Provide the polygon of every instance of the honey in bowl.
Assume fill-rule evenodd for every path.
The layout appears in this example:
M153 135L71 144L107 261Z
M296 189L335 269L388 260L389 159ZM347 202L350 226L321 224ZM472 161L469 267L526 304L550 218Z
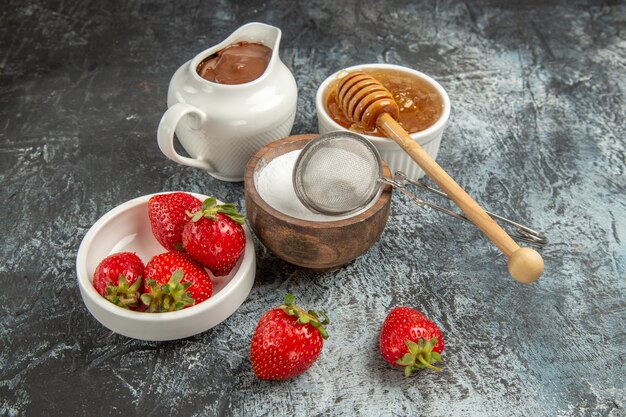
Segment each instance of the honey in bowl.
M243 42L234 43L202 60L196 69L197 73L203 78L210 81L221 84L241 84L253 81L261 76L265 71L271 58L272 53L272 49L261 43L253 43L242 41Z
M415 76L399 71L387 69L369 69L363 71L379 81L390 91L398 105L400 110L398 122L409 134L424 130L433 125L440 117L444 108L443 99L434 87L427 82ZM377 129L369 131L349 120L341 108L337 100L336 83L330 89L325 101L325 106L328 114L336 123L347 129L363 134L374 136L384 137L385 135Z

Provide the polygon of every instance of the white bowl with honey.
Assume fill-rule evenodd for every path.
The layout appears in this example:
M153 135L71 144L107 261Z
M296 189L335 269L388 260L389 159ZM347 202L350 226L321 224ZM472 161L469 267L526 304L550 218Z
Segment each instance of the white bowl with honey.
M337 101L336 84L348 72L359 70L365 72L380 81L393 95L400 108L400 115L398 121L414 140L419 143L432 158L436 159L444 130L450 116L450 103L448 95L441 85L429 76L413 69L391 64L363 64L341 70L328 77L318 88L316 96L316 109L320 134L338 130L351 130L363 135L374 144L392 171L403 171L409 178L418 179L425 174L404 150L398 145L376 129L369 131L350 120L341 109Z

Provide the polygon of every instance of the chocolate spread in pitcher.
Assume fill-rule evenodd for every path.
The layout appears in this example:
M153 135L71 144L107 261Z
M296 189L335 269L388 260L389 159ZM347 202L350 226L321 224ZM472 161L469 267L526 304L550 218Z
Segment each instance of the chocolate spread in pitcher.
M231 45L204 59L196 68L197 73L203 78L216 83L223 84L243 84L254 80L258 78L263 74L269 63L272 53L272 49L260 43L251 43L243 41Z

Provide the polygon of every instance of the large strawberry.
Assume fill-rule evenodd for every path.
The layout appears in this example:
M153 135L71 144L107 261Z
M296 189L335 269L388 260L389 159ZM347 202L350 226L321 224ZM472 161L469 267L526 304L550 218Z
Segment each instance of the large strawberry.
M142 302L147 305L150 312L159 312L179 310L204 301L212 295L213 286L209 276L202 266L185 253L175 251L171 251L153 257L146 266L146 279L144 287L144 293L141 297Z
M98 265L95 270L93 278L93 286L101 295L111 302L121 307L129 309L135 309L141 306L139 300L142 282L142 278L145 274L145 268L143 263L139 257L135 254L130 252L120 252L109 256L103 259Z
M190 219L186 212L195 212L201 209L202 203L199 199L187 193L181 192L175 192L171 193L159 194L151 197L148 202L148 214L153 234L159 243L168 250L183 250L182 241L182 235L183 229Z
M234 204L217 204L216 198L207 198L202 204L201 210L190 214L192 220L184 228L182 236L184 249L196 260L213 272L214 276L223 276L229 274L243 254L246 240L244 231L241 225L244 223L244 216L239 213Z
M441 355L445 345L441 330L423 314L411 308L405 307L395 307L388 315L383 324L380 336L380 347L383 358L392 365L404 367L405 376L410 376L413 371L425 368L441 371L431 364L441 361Z
M253 335L250 352L253 369L258 378L269 380L287 380L303 373L315 362L322 350L323 342L328 336L325 326L329 321L325 313L321 312L323 320L312 310L306 312L294 304L294 296L288 293L285 297L284 304L265 313L260 320Z

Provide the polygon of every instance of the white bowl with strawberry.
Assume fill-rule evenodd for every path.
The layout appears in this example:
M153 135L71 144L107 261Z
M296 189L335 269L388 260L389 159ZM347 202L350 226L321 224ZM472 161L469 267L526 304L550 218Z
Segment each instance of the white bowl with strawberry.
M80 245L76 264L79 289L86 307L99 322L114 332L136 339L158 341L180 339L200 333L214 327L232 315L248 296L254 281L256 266L256 257L251 233L234 206L200 194L172 192L142 196L119 205L99 219L88 231Z

